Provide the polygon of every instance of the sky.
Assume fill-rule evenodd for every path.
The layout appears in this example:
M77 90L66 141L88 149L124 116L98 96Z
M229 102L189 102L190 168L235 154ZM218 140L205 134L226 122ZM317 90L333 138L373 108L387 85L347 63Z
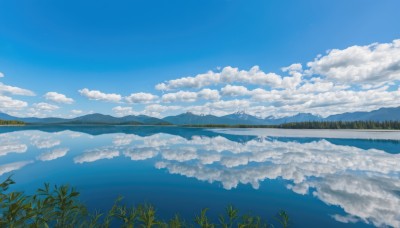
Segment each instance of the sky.
M92 113L100 113L118 116L143 114L158 117L173 115L188 111L198 114L211 114L219 116L241 111L261 117L273 116L277 117L294 115L298 113L310 113L323 116L346 112L374 110L383 107L400 107L400 13L400 0L346 0L328 1L306 0L302 1L286 0L189 0L167 1L157 0L125 1L59 0L22 1L0 0L0 111L16 116L57 117L72 117Z

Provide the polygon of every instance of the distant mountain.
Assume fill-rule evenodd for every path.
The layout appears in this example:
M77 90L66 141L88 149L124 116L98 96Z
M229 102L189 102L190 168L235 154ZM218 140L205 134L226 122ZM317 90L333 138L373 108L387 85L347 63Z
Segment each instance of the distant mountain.
M166 125L171 124L163 120L153 117L142 115L136 116L114 117L109 115L99 114L100 113L90 114L70 119L56 118L40 118L32 117L26 118L14 117L4 113L0 113L0 119L5 120L17 120L22 121L29 124L92 124L98 124L119 125L123 124L136 125Z
M279 124L295 122L299 122L318 121L322 121L323 119L322 117L318 116L308 113L300 113L293 116L279 118L275 119L271 118L266 118L265 120L265 124L275 125Z
M274 125L291 122L314 121L321 120L321 117L315 116L311 114L305 113L301 113L294 116L281 118L261 118L250 115L244 112L238 112L231 114L219 117L211 115L198 115L188 112L176 116L172 116L166 117L162 119L175 125L194 125L215 124L238 125Z
M136 122L141 123L145 125L169 125L170 123L161 119L144 115L132 116L134 115L131 115L127 116L119 118L122 122L126 122L127 123L132 122Z
M219 119L221 119L221 124L230 124L228 125L236 124L240 124L257 125L261 125L265 124L265 119L256 117L248 114L242 111L243 112L238 112L231 114L223 116Z
M28 117L24 118L16 117L3 113L0 113L0 119L5 120L15 120L22 121L26 123L57 123L62 122L67 120L68 119L56 118L51 117L49 118L44 118Z
M0 113L0 119L3 120L16 120L19 118L15 117L14 117L5 113Z
M66 121L66 123L83 124L99 124L103 123L112 124L118 124L122 122L119 119L119 118L108 115L101 114L97 113L93 114L90 114L74 118L70 120Z
M323 120L330 121L391 121L389 120L396 121L400 121L400 107L396 107L394 108L380 108L380 109L368 112L358 112L346 113L328 116L328 117Z
M172 124L177 125L194 125L213 124L221 124L220 117L215 116L211 115L197 115L190 112L186 112L175 116L170 116L163 118L163 120Z
M70 119L56 118L38 118L34 117L24 118L15 117L4 113L0 113L0 120L15 120L22 121L29 124L86 124L96 124L121 125L125 124L130 125L197 125L214 124L237 125L275 125L294 122L323 121L400 121L400 107L395 108L383 108L368 112L357 112L332 115L325 118L308 113L300 113L293 116L278 118L270 116L265 118L261 118L250 115L244 112L238 112L220 117L212 115L199 115L188 112L173 116L169 116L162 119L157 118L144 115L137 115L139 116L130 115L122 117L115 117L98 113L86 115Z

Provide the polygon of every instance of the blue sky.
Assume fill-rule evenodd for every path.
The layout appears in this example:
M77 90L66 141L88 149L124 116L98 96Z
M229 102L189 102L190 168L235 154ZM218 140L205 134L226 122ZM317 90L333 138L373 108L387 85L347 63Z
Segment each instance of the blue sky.
M188 111L221 115L235 111L244 111L261 116L276 115L290 115L300 112L309 112L322 115L327 115L347 111L370 110L385 106L400 106L398 88L400 76L399 43L395 40L400 38L399 12L400 2L395 0L299 1L231 0L129 1L19 1L4 0L0 2L0 72L5 76L0 78L0 111L16 115L55 116L71 116L95 112L117 115L134 114L144 114L162 116ZM165 89L155 88L157 84L184 77L192 77L192 83L183 80L167 83ZM209 79L195 78L210 71ZM285 73L280 68L292 65ZM328 52L336 48L340 52Z

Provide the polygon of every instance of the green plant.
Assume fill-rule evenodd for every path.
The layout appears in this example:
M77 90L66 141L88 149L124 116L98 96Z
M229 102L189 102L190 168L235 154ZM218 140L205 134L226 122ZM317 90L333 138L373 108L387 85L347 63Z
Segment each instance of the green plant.
M275 217L277 221L281 224L283 228L287 228L288 227L290 222L289 217L287 213L285 211L281 210L276 217Z
M157 218L156 209L150 204L139 205L135 207L122 204L122 197L118 197L109 211L104 213L97 211L93 213L89 213L84 204L79 201L79 192L68 185L55 186L51 187L50 184L45 184L43 188L39 188L34 195L27 195L22 192L9 192L9 187L15 183L10 176L0 184L0 227L30 227L34 228L51 227L63 227L101 228L116 227L133 228L138 226L143 228L162 227L180 228L187 227L193 227L197 225L202 228L213 228L218 226L207 216L208 208L202 209L199 215L195 216L194 224L187 224L180 216L176 215L167 222L163 222ZM239 216L239 210L232 206L228 206L225 210L225 215L219 216L219 225L224 228L239 227L244 228L267 227L267 224L262 222L262 219L258 216L245 215ZM280 211L276 218L284 228L288 227L289 223L289 217L286 212Z

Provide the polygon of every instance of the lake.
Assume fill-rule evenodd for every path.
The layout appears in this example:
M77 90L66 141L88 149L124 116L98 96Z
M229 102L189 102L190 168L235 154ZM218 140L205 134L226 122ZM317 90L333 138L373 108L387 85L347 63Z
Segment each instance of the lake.
M270 220L282 208L290 215L293 227L358 227L387 226L400 227L400 133L395 131L305 130L259 129L211 129L168 127L88 126L59 127L55 126L28 127L0 127L0 181L12 174L17 184L11 188L31 193L46 182L57 184L69 183L81 192L81 199L92 209L108 209L120 194L126 203L154 203L161 217L171 217L177 212L185 218L192 218L203 208L208 207L210 215L216 216L224 211L225 206L233 204L243 212L253 212Z

